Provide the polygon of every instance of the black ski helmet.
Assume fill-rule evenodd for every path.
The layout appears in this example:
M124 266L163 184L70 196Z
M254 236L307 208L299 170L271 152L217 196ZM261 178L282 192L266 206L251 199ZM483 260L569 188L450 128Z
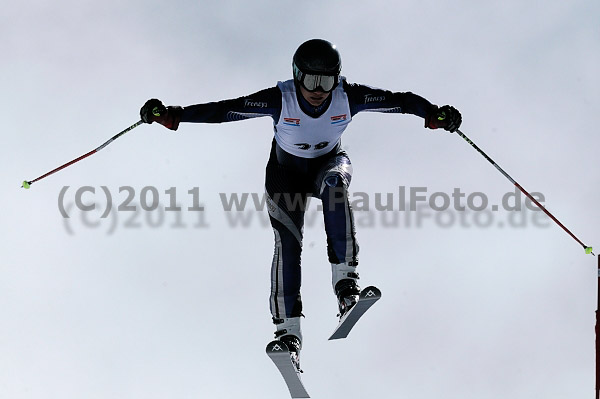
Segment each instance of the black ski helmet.
M301 44L296 51L293 57L292 65L294 78L297 83L302 83L304 76L308 74L313 75L335 76L336 85L341 71L341 58L336 46L327 40L319 39L311 39Z

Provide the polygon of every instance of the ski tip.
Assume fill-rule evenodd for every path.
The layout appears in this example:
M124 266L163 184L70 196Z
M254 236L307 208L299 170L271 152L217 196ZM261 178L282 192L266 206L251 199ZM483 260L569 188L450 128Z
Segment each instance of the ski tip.
M377 287L373 286L369 286L361 290L360 297L366 299L379 299L382 295L380 290Z
M266 352L269 353L273 353L273 352L277 353L281 352L281 353L285 352L289 352L289 349L287 345L283 342L278 340L275 340L266 345Z

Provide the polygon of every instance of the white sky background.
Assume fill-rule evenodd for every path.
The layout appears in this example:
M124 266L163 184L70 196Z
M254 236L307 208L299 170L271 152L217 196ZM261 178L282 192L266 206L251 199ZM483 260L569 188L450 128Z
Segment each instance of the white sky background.
M347 80L399 91L412 91L438 104L453 104L463 113L463 131L529 191L543 192L549 209L588 245L600 246L597 167L600 51L600 4L591 1L497 2L370 1L300 2L200 2L24 1L5 6L0 16L3 142L1 147L0 398L287 398L287 388L263 350L273 333L268 304L272 230L255 220L246 227L231 227L218 193L262 192L265 166L272 137L270 117L222 125L182 125L176 134L156 125L138 127L97 154L23 190L18 186L92 149L139 119L138 110L147 98L158 97L168 104L186 105L246 95L291 77L291 57L299 43L318 36L338 44ZM346 340L327 342L336 322L324 234L318 223L305 229L303 288L305 310L303 363L305 384L314 398L374 396L381 398L591 398L594 387L594 331L596 303L596 261L557 226L498 227L510 214L500 209L490 227L435 224L433 211L421 226L384 227L378 218L372 227L359 224L362 285L378 284L384 296ZM493 204L513 188L509 182L457 135L423 129L421 119L410 115L358 114L342 139L354 164L353 192L397 192L398 186L427 187L428 192L484 192ZM74 207L68 225L59 214L57 200L62 186L70 186L65 202L72 202L76 188L88 185L99 190L83 198L105 203L99 186L108 186L117 205L126 199L119 186L134 187L137 207L144 186L157 187L163 209L169 202L164 190L175 186L185 228L173 228L174 214L118 213L100 221L100 210L84 215L98 227L87 227ZM185 211L197 186L209 227L193 228L198 215Z

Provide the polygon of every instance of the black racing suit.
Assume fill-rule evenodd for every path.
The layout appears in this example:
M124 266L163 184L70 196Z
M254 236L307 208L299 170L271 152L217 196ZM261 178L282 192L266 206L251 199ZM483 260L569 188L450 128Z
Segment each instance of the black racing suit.
M348 189L352 173L351 164L347 154L341 148L341 141L337 142L330 152L315 158L306 158L284 151L274 139L266 171L265 186L270 219L275 235L275 248L271 271L271 314L277 319L300 316L302 309L300 292L301 278L301 269L300 265L305 205L309 196L322 199L329 260L332 264L345 263L357 265L359 248L356 239L352 211L348 198ZM282 91L276 86L239 98L184 107L181 122L217 123L241 120L269 115L277 125L282 111ZM428 100L409 92L393 92L358 84L351 84L342 79L341 83L347 96L351 116L364 111L413 114L424 118L433 106ZM296 98L303 113L312 118L319 118L329 107L332 95L318 107L311 106L297 90Z

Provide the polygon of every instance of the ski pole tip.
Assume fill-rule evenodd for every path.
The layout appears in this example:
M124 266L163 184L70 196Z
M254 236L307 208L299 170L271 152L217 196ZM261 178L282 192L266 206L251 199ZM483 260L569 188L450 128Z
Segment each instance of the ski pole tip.
M27 189L29 189L31 185L31 183L25 180L24 180L21 187Z
M593 248L591 247L587 247L586 245L585 249L585 253L588 254L593 254L591 255L595 256L593 252Z

